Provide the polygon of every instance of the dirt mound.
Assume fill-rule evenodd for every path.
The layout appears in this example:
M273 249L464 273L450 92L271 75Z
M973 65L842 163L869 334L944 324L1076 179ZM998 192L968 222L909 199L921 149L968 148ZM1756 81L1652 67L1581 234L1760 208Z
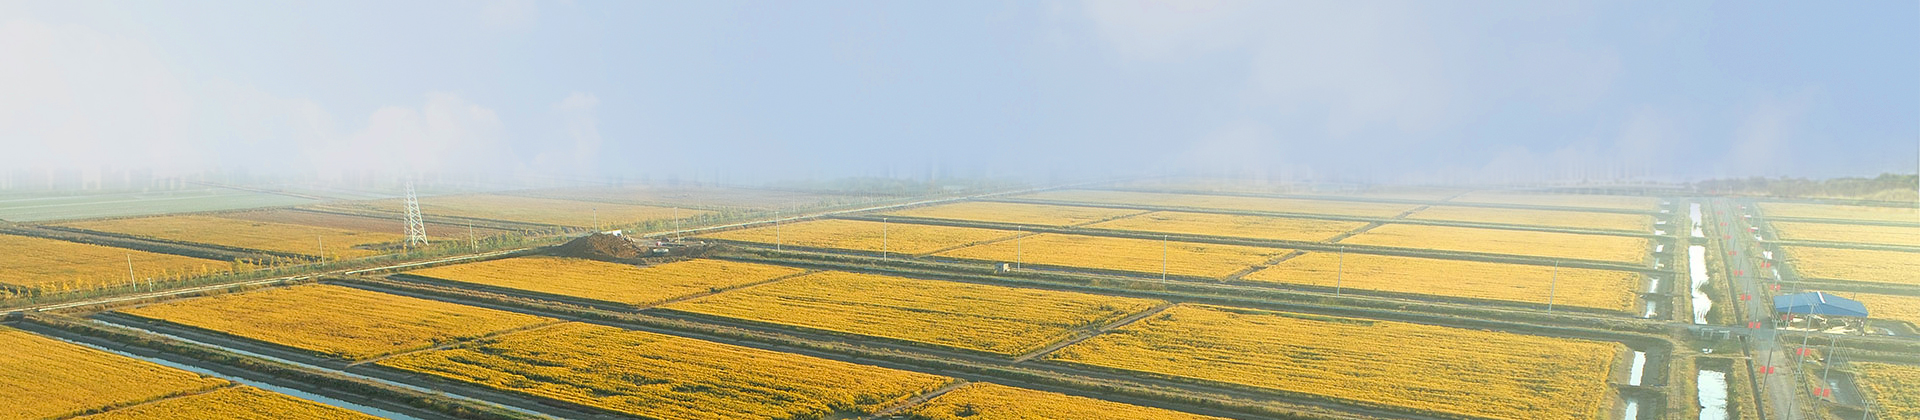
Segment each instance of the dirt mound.
M620 236L602 233L595 233L588 236L576 239L560 246L553 250L552 255L602 260L627 260L636 259L642 256L641 249L625 238Z

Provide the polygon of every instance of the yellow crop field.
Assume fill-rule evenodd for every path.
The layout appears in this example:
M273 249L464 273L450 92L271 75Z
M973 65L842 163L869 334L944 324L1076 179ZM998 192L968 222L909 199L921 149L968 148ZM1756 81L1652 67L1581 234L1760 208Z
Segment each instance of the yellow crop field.
M1651 240L1636 237L1442 226L1387 224L1341 241L1345 244L1369 245L1518 255L1525 256L1595 260L1638 264L1647 259L1651 251Z
M58 418L95 410L210 389L226 385L225 381L93 349L0 326L0 403L0 420Z
M1875 410L1874 414L1876 419L1920 419L1920 392L1914 392L1920 389L1920 366L1864 362L1854 362L1849 364L1856 374L1856 380L1861 388L1873 401Z
M1790 222L1775 221L1770 223L1781 240L1793 240L1875 244L1903 245L1920 247L1920 227L1884 226L1820 223Z
M1893 207L1792 203L1771 202L1757 204L1763 215L1771 217L1872 221L1907 222L1920 222L1920 210L1910 207Z
M954 282L830 271L806 275L773 283L670 304L664 308L697 313L932 344L1006 355L1022 355L1071 336L1076 329L1103 324L1148 309L1159 302L1154 300Z
M150 278L177 278L229 271L232 265L228 262L32 237L0 234L0 276L0 284L51 291L67 290L103 285L127 284L129 258L136 277L143 280ZM4 292L0 292L0 298L5 298Z
M360 360L397 352L419 349L458 340L470 339L505 330L528 327L555 321L548 318L323 284L310 284L168 302L121 310L127 314L161 320L315 352L324 356Z
M1433 206L1410 215L1411 219L1521 225L1642 232L1650 232L1654 222L1652 215L1636 214L1546 210L1488 208L1457 206Z
M1852 281L1914 285L1920 285L1920 278L1913 273L1920 273L1920 253L1891 251L1789 246L1781 248L1795 272L1806 278L1845 280Z
M1857 294L1850 293L1841 295L1861 301L1867 307L1872 318L1906 322L1920 328L1920 296L1909 296L1874 294L1861 293Z
M1277 312L1194 305L1183 305L1048 355L1051 360L1324 396L1330 398L1458 415L1508 419L1593 419L1610 408L1614 400L1608 380L1612 363L1625 348L1620 344L1394 322L1309 316Z
M1453 202L1545 206L1579 208L1585 208L1652 211L1658 207L1659 199L1651 197L1568 194L1535 194L1493 191L1477 191L1463 194L1451 200Z
M973 382L935 398L909 411L911 418L927 420L1208 420L1221 418L1049 392L978 382Z
M644 267L583 259L545 256L531 256L429 268L407 273L446 280L643 306L686 296L753 283L804 272L803 269L761 264L703 259L686 260Z
M709 211L633 204L621 204L489 194L462 195L425 197L420 199L421 211L428 216L447 216L578 227L613 226L657 220L670 220L676 217L687 218L709 214ZM387 212L402 212L403 202L394 200L348 204L352 206Z
M1016 203L986 202L963 202L910 209L887 213L891 215L943 219L1058 226L1078 225L1143 212L1138 210Z
M1336 215L1385 218L1394 217L1417 206L1412 204L1404 204L1302 199L1192 194L1178 194L1122 191L1072 190L1059 190L1019 196L1023 198L1091 203L1166 206L1213 209Z
M1337 286L1350 290L1370 290L1544 304L1552 293L1555 306L1580 307L1624 312L1633 310L1642 284L1642 276L1633 272L1566 268L1543 266L1346 253L1309 252L1245 276L1242 280L1333 287Z
M571 322L550 328L499 336L446 349L407 354L376 362L385 366L650 418L697 420L832 418L833 413L869 413L950 382L949 378L659 334Z
M198 215L179 215L80 222L65 224L70 227L150 238L317 256L321 254L321 245L325 244L325 255L330 258L351 258L382 254L386 251L355 248L361 245L401 242L405 236L397 232L380 232L267 222Z
M1094 224L1087 226L1093 228L1163 233L1202 235L1297 241L1323 241L1337 235L1365 226L1367 222L1321 220L1317 219L1291 218L1182 212L1155 212L1138 216Z
M1154 240L1058 234L1039 234L1023 238L967 247L937 254L946 257L1001 262L1126 271L1157 274L1162 272L1163 260L1167 274L1219 278L1291 252L1285 249Z
M379 418L357 412L308 401L247 386L233 386L199 394L168 399L80 418L90 420L195 419L278 420L333 420L374 419Z
M709 234L708 238L767 244L781 243L788 246L881 252L884 248L889 252L899 254L921 254L951 247L1012 236L1019 232L988 229L828 219L785 224Z

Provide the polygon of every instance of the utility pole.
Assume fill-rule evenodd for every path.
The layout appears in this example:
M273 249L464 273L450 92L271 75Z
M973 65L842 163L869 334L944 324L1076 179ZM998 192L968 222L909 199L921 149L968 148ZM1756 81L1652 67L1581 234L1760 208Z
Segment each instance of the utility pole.
M324 237L320 235L316 235L316 238L319 244L319 253L320 261L324 262L325 258Z
M130 282L133 283L134 287L138 288L138 281L135 276L130 253L127 253L126 256L127 260L127 264Z
M1168 244L1167 239L1168 235L1163 235L1163 248L1162 275L1161 280L1165 281L1167 277L1168 267Z
M1555 292L1557 288L1557 274L1559 263L1556 262L1553 269L1550 281L1550 287L1547 305L1547 312L1551 312L1553 308Z
M776 217L773 222L775 226L776 230L776 251L781 250L783 239L781 233L781 226L780 213L776 210Z
M477 249L477 242L474 233L473 225L468 223L469 239L469 245L470 249Z
M1015 268L1023 268L1023 242L1026 232L1022 232L1021 235L1016 237L1016 261Z
M882 257L885 260L888 256L888 231L887 218L883 216L882 221L883 238Z
M1336 296L1341 295L1344 270L1344 246L1341 246L1337 255L1336 276Z

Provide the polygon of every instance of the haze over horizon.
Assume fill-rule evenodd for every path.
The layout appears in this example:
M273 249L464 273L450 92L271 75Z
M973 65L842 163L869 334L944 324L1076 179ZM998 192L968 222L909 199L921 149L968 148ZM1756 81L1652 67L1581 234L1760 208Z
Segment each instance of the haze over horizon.
M1832 177L1915 172L1920 144L1920 2L1657 2L1453 3L1431 2L634 2L493 0L481 2L219 2L0 1L0 148L0 172L145 168L167 173L224 170L337 178L368 172L445 172L576 178L631 177L758 180L937 173L981 177L1032 177L1230 171L1306 179L1501 181L1625 177L1673 180L1737 176Z

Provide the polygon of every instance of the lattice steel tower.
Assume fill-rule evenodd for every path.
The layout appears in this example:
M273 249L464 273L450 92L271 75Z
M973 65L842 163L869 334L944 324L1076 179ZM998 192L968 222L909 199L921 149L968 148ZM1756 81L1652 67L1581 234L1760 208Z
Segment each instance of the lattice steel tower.
M405 220L406 238L405 245L409 247L419 246L428 244L424 226L412 182L408 181L405 186Z

